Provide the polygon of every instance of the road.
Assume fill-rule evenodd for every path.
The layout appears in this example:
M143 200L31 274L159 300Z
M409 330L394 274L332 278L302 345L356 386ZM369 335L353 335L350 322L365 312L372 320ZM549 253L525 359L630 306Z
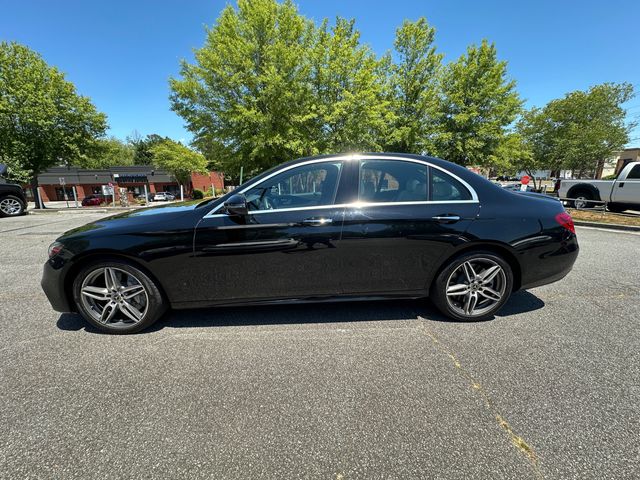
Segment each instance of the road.
M129 336L106 336L89 329L78 316L52 312L38 284L48 245L62 231L101 217L93 214L47 214L0 220L0 469L0 478L518 478L637 478L640 461L640 328L640 235L578 228L581 253L572 273L559 283L515 294L495 320L470 324L447 322L425 301L211 309L171 313L148 333Z

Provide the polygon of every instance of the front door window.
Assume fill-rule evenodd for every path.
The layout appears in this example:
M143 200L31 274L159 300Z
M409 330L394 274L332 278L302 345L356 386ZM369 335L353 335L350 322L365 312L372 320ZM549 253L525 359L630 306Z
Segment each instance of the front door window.
M250 211L259 211L311 207L330 205L334 203L337 188L342 167L342 162L321 162L295 167L276 175L253 187L245 193Z

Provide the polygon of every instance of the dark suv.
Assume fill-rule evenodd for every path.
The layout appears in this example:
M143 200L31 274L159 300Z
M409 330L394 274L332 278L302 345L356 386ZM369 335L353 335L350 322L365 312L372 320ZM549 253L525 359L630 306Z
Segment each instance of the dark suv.
M0 217L12 217L21 215L25 213L27 205L27 201L21 185L5 183L4 176L6 174L7 168L5 164L0 164Z

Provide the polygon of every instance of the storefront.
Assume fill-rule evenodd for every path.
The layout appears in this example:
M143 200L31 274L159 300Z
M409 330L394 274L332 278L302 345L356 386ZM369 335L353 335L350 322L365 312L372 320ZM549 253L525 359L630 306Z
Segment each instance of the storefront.
M179 197L180 191L180 186L171 175L163 170L155 169L150 166L129 166L127 167L115 167L104 170L90 170L62 167L53 167L38 176L38 180L43 201L60 201L74 199L73 188L74 186L79 201L91 194L104 194L110 191L109 185L126 188L130 200L144 195L146 185L147 193L170 192ZM192 190L196 188L207 192L213 187L217 190L224 190L224 175L219 172L213 171L205 174L192 174L188 184L184 185L185 196L190 196Z

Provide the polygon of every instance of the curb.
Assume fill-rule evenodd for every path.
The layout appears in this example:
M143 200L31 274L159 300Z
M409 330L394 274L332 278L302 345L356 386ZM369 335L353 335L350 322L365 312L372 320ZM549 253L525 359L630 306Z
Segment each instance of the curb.
M84 214L107 213L111 212L115 213L134 210L133 208L107 209L103 208L103 209L57 209L48 208L44 210L35 209L27 211L27 214L32 215L64 214Z
M582 221L578 220L574 220L574 225L579 226L593 227L600 228L615 230L636 232L640 232L640 226L636 226L616 224L609 223L595 222Z

